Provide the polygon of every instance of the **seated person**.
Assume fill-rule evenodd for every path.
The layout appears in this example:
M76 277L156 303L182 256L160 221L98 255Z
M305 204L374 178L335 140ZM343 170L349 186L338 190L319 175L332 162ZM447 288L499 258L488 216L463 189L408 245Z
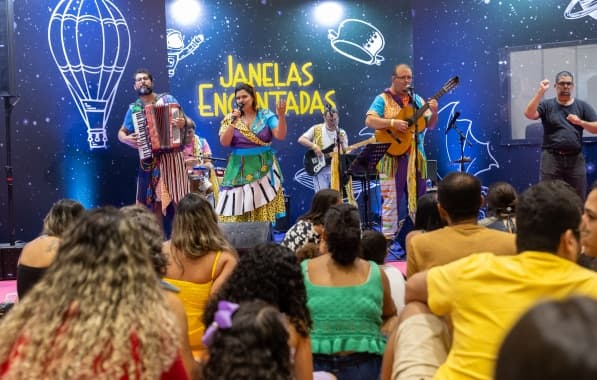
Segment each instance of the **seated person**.
M319 244L320 240L320 236L323 229L323 218L330 206L337 204L342 203L341 195L338 191L331 189L324 189L317 192L312 199L310 210L306 213L298 218L296 224L291 227L286 233L281 245L287 247L295 252L307 243L312 243Z
M496 365L495 380L524 380L597 379L597 355L594 349L597 345L597 335L595 331L595 321L597 321L597 300L589 297L574 297L559 301L550 301L539 304L526 313L514 326L503 341L499 351Z
M209 326L214 319L220 301L227 301L241 303L259 299L275 307L283 314L288 336L288 344L291 348L292 374L292 379L299 380L311 380L313 376L313 370L310 333L312 323L310 314L306 304L307 300L305 285L298 260L294 252L287 248L275 243L270 242L258 244L245 254L241 255L237 266L220 291L210 298L203 316L204 325Z
M401 316L400 324L386 351L383 379L403 379L407 378L428 379L490 379L494 372L495 361L500 344L509 330L522 315L538 301L548 299L563 299L572 295L584 295L597 298L597 277L595 273L579 266L575 263L580 247L578 232L582 202L572 187L560 180L542 182L527 189L520 197L516 212L518 230L516 236L518 254L511 256L497 256L490 253L473 254L456 261L415 274L408 280L406 290L406 306ZM453 326L453 336L451 340L440 315L449 318Z
M37 283L54 260L61 238L66 230L84 212L84 207L79 202L68 199L62 199L54 203L44 219L42 234L25 245L22 250L17 265L17 292L20 299Z
M358 208L348 204L340 204L330 207L325 216L322 246L326 253L316 258L305 260L301 263L307 291L307 303L313 319L312 342L313 366L316 371L324 371L333 373L340 379L346 380L377 379L380 372L382 355L387 340L382 331L387 331L396 320L396 308L392 299L388 278L375 262L361 259L361 226Z
M283 316L276 307L259 300L247 301L238 304L222 300L218 302L218 307L213 319L205 333L203 340L208 348L209 358L203 367L203 379L249 379L272 380L287 380L292 379L291 351L288 343L289 335L286 329Z
M385 260L388 253L386 240L384 235L380 232L372 230L365 230L362 234L362 241L363 259L372 261L378 264L383 270L387 276L389 281L392 298L396 307L398 316L404 307L404 302L405 280L404 276L400 270L391 264L386 264Z
M515 213L516 209L517 193L513 186L506 182L496 182L489 187L486 200L487 206L487 217L479 221L479 225L485 226L489 228L511 233L516 233L516 224Z
M405 238L406 245L408 246L409 241L415 236L423 233L433 231L443 227L447 224L441 217L438 210L437 192L429 192L419 197L417 201L417 208L415 214L414 225L412 230L408 232Z
M189 193L181 200L175 213L171 240L164 243L164 251L168 259L165 281L179 289L177 295L184 305L188 320L189 338L195 359L202 359L206 351L201 342L204 329L202 318L205 306L210 296L216 292L224 284L236 265L237 259L235 250L226 239L218 224L218 218L208 200L199 194Z
M585 202L583 215L581 220L580 231L581 235L582 251L577 261L579 265L597 271L597 182L594 182Z
M174 316L168 307L141 231L132 220L113 207L105 207L83 213L62 238L55 260L40 281L3 319L0 331L0 378L8 379L187 379L187 374L181 360L178 327Z
M516 253L515 238L514 234L494 230L478 225L478 215L483 199L481 192L481 183L479 179L467 173L461 172L452 172L443 178L438 185L438 207L440 215L446 222L447 226L436 230L415 236L409 240L406 250L407 256L407 277L409 278L415 273L448 263L469 255L473 253L490 251L497 255L512 255Z

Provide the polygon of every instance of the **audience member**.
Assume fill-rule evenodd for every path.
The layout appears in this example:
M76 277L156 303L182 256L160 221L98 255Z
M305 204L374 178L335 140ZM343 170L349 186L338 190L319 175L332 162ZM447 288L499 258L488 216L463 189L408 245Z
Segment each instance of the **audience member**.
M341 380L364 379L377 379L379 375L382 355L385 347L386 339L382 334L382 324L394 319L396 315L396 308L392 300L387 276L374 262L361 259L361 236L359 212L357 208L348 204L341 204L330 207L325 216L322 238L322 246L327 254L312 259L306 260L301 263L307 291L308 306L313 317L312 344L314 370L334 373Z
M409 242L414 236L444 227L446 223L441 217L438 210L437 193L435 192L430 192L418 197L413 229L409 231L405 238L405 246L407 246Z
M574 297L560 301L550 301L539 304L526 313L512 328L501 345L496 363L495 380L559 380L563 379L592 380L597 378L597 331L594 326L597 319L597 300L586 297Z
M452 172L442 179L438 186L438 196L439 212L441 216L447 223L446 227L413 237L407 245L407 278L418 272L451 262L474 253L490 251L497 255L511 255L516 253L515 235L486 228L477 224L479 210L483 200L481 193L481 182L475 177L465 172Z
M479 225L489 228L511 233L516 233L516 226L515 213L516 209L517 193L513 186L506 182L496 182L489 187L486 200L487 208L487 217L479 221Z
M231 274L237 262L236 253L226 239L218 224L218 219L209 201L197 193L188 193L179 203L173 221L172 239L164 244L164 251L168 258L168 264L165 280L179 289L178 296L184 305L187 316L190 343L195 358L201 358L205 350L200 341L204 331L202 320L203 311L210 295L216 292Z
M224 300L237 303L258 299L276 307L285 315L289 334L289 344L293 353L293 373L296 380L311 379L313 370L311 352L310 332L312 323L310 314L306 304L307 296L299 263L295 254L286 247L271 242L258 244L247 253L241 256L238 264L231 276L218 293L213 296L206 307L203 319L204 324L208 326L214 318L218 302Z
M386 357L393 357L392 379L413 378L431 378L438 367L434 378L459 378L490 379L493 373L499 345L516 320L538 301L545 299L562 299L573 294L597 297L597 274L575 264L580 247L578 228L581 216L581 200L572 188L561 180L541 182L529 188L520 197L516 212L517 226L516 242L518 254L514 256L498 256L488 253L475 254L451 263L418 273L408 280L406 291L406 306L399 326ZM437 316L449 316L453 325L452 347L444 324ZM383 379L390 378L386 372Z
M384 263L388 253L386 240L384 235L380 232L372 230L365 230L362 234L362 241L363 259L372 261L379 265L383 270L388 278L391 291L391 295L399 315L404 307L405 278L401 271L393 265Z
M284 323L284 316L274 307L260 300L253 300L238 304L225 301L219 301L217 310L214 315L214 319L203 338L208 348L209 357L203 369L203 378L209 379L260 380L292 380L291 350L288 344L289 336Z
M22 249L17 266L17 292L20 300L40 279L54 260L61 239L64 233L67 229L80 215L84 211L84 207L78 201L67 199L62 199L54 203L44 219L43 224L43 229L41 235L28 243Z
M147 207L138 204L127 206L121 208L121 212L127 217L131 218L135 227L139 228L143 238L149 249L148 254L151 258L153 266L162 286L162 290L169 308L174 313L179 329L179 337L181 344L181 358L189 379L198 379L199 375L199 367L193 356L189 341L187 316L182 301L178 298L177 294L179 290L166 282L162 280L167 268L167 259L162 249L164 238L163 231L157 218Z
M310 209L307 213L298 218L297 223L288 230L281 244L289 248L295 252L304 245L308 243L312 243L319 244L321 232L323 228L323 219L326 212L332 205L342 203L341 195L338 191L331 189L324 189L317 192L313 198Z
M187 379L179 353L180 345L175 317L169 310L148 254L149 248L140 231L131 220L114 208L103 208L85 213L62 239L55 260L37 286L7 314L0 327L0 376L4 379L127 379L132 378L155 379Z
M592 188L585 201L583 214L581 220L580 231L581 235L582 251L577 262L582 266L597 271L597 182L592 184Z

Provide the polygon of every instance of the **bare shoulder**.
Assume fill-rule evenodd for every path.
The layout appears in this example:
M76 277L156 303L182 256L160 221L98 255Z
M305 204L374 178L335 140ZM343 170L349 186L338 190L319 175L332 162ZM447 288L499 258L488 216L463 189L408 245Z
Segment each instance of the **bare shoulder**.
M48 267L54 260L61 240L57 237L43 235L31 241L24 246L19 257L19 264L35 267Z

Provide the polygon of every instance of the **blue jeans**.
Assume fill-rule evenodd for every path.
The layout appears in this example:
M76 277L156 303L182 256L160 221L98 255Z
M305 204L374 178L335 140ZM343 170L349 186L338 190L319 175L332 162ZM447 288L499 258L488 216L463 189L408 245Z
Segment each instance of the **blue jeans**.
M347 355L333 355L313 354L313 361L314 371L325 371L334 374L338 380L375 380L379 379L381 369L382 355L367 353L354 353Z

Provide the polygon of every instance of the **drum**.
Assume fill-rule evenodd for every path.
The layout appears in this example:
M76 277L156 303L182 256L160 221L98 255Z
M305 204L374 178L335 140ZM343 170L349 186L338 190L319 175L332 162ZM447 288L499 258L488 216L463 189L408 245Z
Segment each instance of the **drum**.
M213 191L212 187L212 183L210 181L210 171L209 167L202 165L195 165L192 169L188 171L189 178L191 190L193 192L205 195L209 194Z

